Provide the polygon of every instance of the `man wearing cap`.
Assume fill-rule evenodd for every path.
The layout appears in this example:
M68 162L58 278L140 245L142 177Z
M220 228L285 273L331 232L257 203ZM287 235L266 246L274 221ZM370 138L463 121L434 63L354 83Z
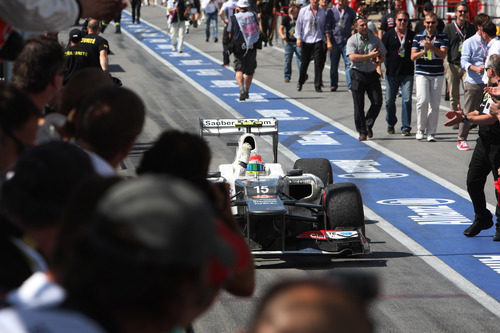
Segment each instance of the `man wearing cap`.
M257 54L257 48L261 49L261 38L257 15L254 11L249 10L250 6L248 0L238 0L237 5L239 11L232 16L230 25L231 29L229 36L231 40L231 50L235 57L234 64L235 74L237 83L240 89L239 101L243 101L249 97L249 91L257 64L256 58Z
M211 260L215 259L224 266L233 264L234 256L228 243L221 238L217 231L211 206L204 195L187 182L168 176L142 176L136 179L120 182L108 189L97 203L88 205L92 212L87 214L88 220L75 232L74 228L67 228L60 234L61 240L69 238L74 241L60 241L56 250L61 256L54 260L53 273L56 282L64 288L68 301L57 307L11 308L0 312L0 328L1 332L34 331L41 327L50 332L170 332L177 328L184 328L200 314L200 304L205 304L212 296L208 287L208 274ZM68 214L79 214L70 209Z
M69 34L69 40L70 44L65 51L64 55L65 57L65 71L63 83L65 85L72 76L78 71L83 68L90 66L90 62L89 53L81 45L82 33L80 29L72 29Z
M309 5L302 8L299 13L296 26L295 35L297 47L302 48L301 59L301 64L299 80L297 86L297 90L301 92L303 84L306 80L307 70L312 57L314 60L314 83L316 92L322 92L321 86L322 84L322 72L323 56L325 48L332 50L333 46L330 40L330 35L326 33L326 13L323 9L319 7L319 0L311 0ZM325 47L325 41L327 45Z

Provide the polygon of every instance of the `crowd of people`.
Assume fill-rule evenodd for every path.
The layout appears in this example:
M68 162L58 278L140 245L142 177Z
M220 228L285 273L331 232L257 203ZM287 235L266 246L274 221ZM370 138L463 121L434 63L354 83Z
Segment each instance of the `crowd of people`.
M222 289L238 297L250 297L255 291L255 270L250 250L232 214L228 185L220 186L207 180L211 152L206 142L199 135L173 130L166 130L144 155L137 169L137 177L125 178L117 173L121 162L127 157L144 126L146 111L142 99L132 90L122 87L108 72L108 42L98 35L103 24L97 19L89 19L84 30L70 29L66 50L53 36L35 35L25 40L15 56L11 81L0 82L0 261L7 269L0 270L0 332L187 332L196 318L207 310ZM310 299L313 311L316 303L332 309L343 309L342 316L353 317L363 316L363 323L349 328L351 332L371 332L372 326L365 303L371 298L344 291L345 286L331 278L322 277L314 280L298 280L289 285L328 293L323 299ZM243 32L236 29L238 20L257 25L257 17L246 0L238 0L238 16L228 15L233 22L229 35L244 41ZM240 54L242 91L247 94L256 57L249 50ZM263 303L252 332L264 332L260 320L275 325L267 319L267 306ZM289 304L297 302L294 288L285 287L279 295L293 294ZM258 35L249 37L256 41L260 39Z
M212 305L221 289L239 297L249 297L255 292L255 271L250 249L231 213L229 188L207 181L211 152L206 142L197 135L176 130L166 130L143 156L135 178L121 178L116 171L127 156L144 126L146 115L145 104L135 92L122 86L108 74L109 43L99 35L103 20L115 19L125 4L120 0L78 1L82 11L61 16L66 6L52 12L60 21L34 22L1 18L8 33L2 37L0 56L14 60L11 82L0 82L0 262L9 269L0 270L0 332L176 332L184 330ZM346 82L353 95L356 128L361 141L372 138L374 124L382 106L381 69L385 60L387 124L389 134L394 134L397 121L395 101L399 88L402 94L402 134L408 136L411 130L411 96L414 78L417 92L417 139L435 140L438 106L444 79L444 62L446 58L451 108L446 126L459 125L459 148L465 149L470 124L479 124L479 138L468 170L467 185L475 211L475 222L463 232L469 238L493 226L492 215L485 206L484 187L490 171L497 180L500 163L500 105L494 96L500 96L500 42L496 37L496 28L487 15L477 14L472 25L463 20L468 6L457 5L455 21L439 32L437 15L429 11L424 18L425 30L417 33L409 29L409 13L398 10L384 20L382 38L370 32L367 17L356 16L345 0L328 9L323 1L311 0L309 5L292 2L278 32L286 44L284 82L290 82L293 53L300 71L297 89L302 90L310 61L314 59L314 84L317 92L323 91L322 75L327 53L331 52L330 91L338 90L338 64L341 55L346 66ZM265 293L251 322L249 332L287 331L290 327L301 332L370 332L374 329L367 308L377 291L373 285L365 295L352 286L354 279L323 277L282 281ZM228 5L209 10L211 0L203 5L206 17L206 40L218 41L217 30L209 31L219 15L224 21L224 65L229 64L229 52L235 57L235 73L242 101L248 98L256 63L256 50L272 43L276 22L268 8L277 9L272 2L253 3L247 0L228 1ZM11 24L40 31L69 28L78 16L93 15L84 29L71 29L66 49L51 36L35 35L22 42L10 40ZM172 0L168 7L176 33L199 13ZM459 85L465 80L464 108L460 103ZM365 92L371 103L368 113L364 112ZM182 53L182 36L172 47ZM136 12L133 23L140 23L140 10ZM493 240L500 241L499 223ZM32 8L23 8L28 13L42 15ZM12 47L14 51L3 52L5 47Z

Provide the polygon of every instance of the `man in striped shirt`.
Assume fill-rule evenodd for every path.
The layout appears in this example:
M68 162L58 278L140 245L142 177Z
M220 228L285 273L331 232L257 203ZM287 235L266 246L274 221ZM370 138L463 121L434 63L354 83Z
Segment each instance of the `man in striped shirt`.
M447 35L436 30L438 21L436 14L432 13L425 16L424 24L427 30L414 36L412 48L411 60L416 61L415 79L417 103L416 102L417 120L417 127L416 140L423 140L426 133L428 142L436 142L435 136L438 120L440 100L444 78L444 71L443 60L447 54L448 42Z

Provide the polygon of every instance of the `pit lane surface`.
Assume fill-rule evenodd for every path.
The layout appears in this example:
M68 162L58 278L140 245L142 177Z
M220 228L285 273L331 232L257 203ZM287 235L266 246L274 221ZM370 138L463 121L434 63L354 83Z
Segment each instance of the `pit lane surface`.
M294 156L307 157L326 157L333 161L336 182L353 181L360 187L367 209L367 234L371 241L373 254L362 258L337 259L327 262L316 259L293 259L286 261L261 261L257 263L257 290L253 298L242 300L222 293L209 312L195 323L196 332L232 332L246 326L256 301L269 284L286 276L323 273L327 271L359 270L376 273L380 280L381 290L372 312L378 331L409 332L437 332L496 331L498 320L498 275L493 269L496 262L484 260L500 252L500 245L491 241L492 230L483 232L479 238L467 239L460 234L472 217L472 207L464 198L466 168L471 152L460 152L455 149L456 132L439 127L438 143L417 142L414 137L386 136L383 108L375 126L375 139L367 143L358 143L353 128L352 101L341 75L340 92L317 94L309 81L301 93L296 92L294 84L283 84L282 63L283 55L279 48L266 48L259 53L256 79L263 83L260 87L254 84L251 90L251 101L237 102L238 90L232 83L233 74L221 66L221 43L204 42L204 26L192 30L186 37L187 44L182 55L171 53L168 36L143 23L139 26L129 26L130 18L124 13L122 23L125 34L114 35L110 26L105 34L115 55L111 57L112 70L126 85L139 93L145 101L148 109L146 128L125 166L131 171L141 152L165 128L179 128L198 132L198 118L234 117L236 111L245 116L261 116L279 112L282 149L280 159L286 168L292 165ZM214 154L214 167L233 158L235 149L226 147L223 139L209 138ZM161 29L165 28L164 8L142 7L143 19ZM440 215L456 224L441 224ZM324 81L328 87L328 71L324 70ZM293 82L299 75L294 67ZM303 117L298 122L289 117ZM489 203L495 204L490 192ZM139 44L133 35L142 40Z

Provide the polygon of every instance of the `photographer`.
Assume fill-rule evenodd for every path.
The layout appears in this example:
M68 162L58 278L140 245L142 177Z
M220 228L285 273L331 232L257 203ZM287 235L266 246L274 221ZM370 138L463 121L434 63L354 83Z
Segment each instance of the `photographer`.
M189 17L191 6L187 0L169 0L167 7L168 13L169 15L170 33L172 41L172 50L182 53L183 44L186 28L185 21L189 19Z

